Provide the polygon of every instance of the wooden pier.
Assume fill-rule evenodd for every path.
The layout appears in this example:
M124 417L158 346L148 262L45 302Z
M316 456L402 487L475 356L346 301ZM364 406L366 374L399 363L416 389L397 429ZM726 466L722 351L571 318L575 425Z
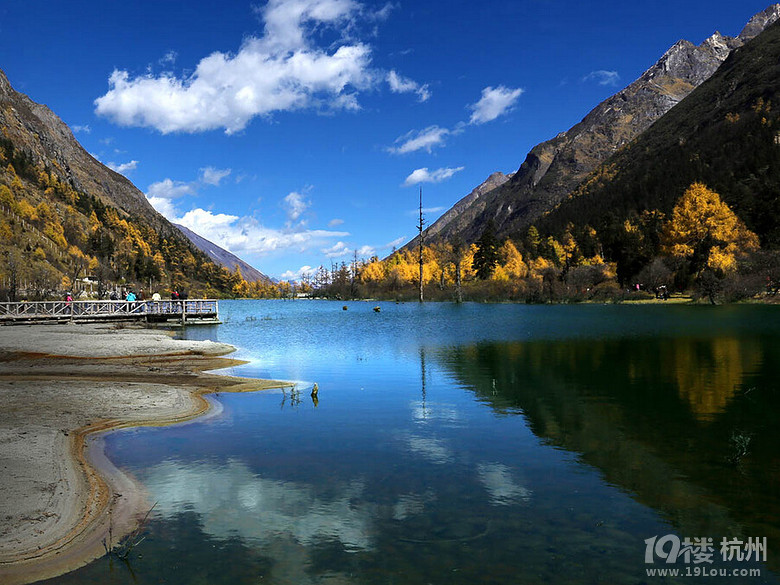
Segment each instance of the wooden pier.
M173 322L179 324L211 324L218 323L218 301L209 299L188 299L186 300L155 300L132 301L110 300L65 301L15 302L0 302L0 324L17 324L43 322L94 322L139 321L153 323Z

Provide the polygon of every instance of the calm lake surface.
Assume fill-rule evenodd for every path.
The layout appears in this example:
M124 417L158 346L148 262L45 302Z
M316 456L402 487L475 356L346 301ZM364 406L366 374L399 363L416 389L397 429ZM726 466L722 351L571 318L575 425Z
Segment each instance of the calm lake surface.
M780 553L780 307L451 305L382 303L378 314L372 304L310 301L221 301L222 325L186 329L185 336L231 343L249 364L226 371L235 375L296 381L298 390L217 396L225 410L213 417L182 426L114 432L106 438L108 457L144 483L156 505L143 542L132 553L129 564L102 559L50 583L331 584L706 583L777 583ZM645 564L646 539L668 535L713 538L713 563ZM722 539L768 538L767 563L722 561L719 546ZM660 578L646 576L646 568L760 569L761 577ZM315 381L320 389L317 403L309 395Z

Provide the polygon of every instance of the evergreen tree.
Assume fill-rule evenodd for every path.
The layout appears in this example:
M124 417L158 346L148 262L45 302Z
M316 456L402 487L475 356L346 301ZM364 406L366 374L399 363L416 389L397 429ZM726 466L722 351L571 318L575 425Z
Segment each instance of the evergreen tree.
M490 279L499 261L499 244L495 234L495 228L491 219L488 223L479 239L476 243L477 249L474 254L472 265L477 277L482 280Z

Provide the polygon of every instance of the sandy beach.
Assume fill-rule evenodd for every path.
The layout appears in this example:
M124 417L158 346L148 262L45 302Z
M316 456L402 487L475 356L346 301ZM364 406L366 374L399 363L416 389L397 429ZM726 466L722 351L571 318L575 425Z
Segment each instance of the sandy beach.
M141 486L113 466L102 453L101 442L88 439L101 431L129 426L173 424L203 415L211 407L204 394L215 392L243 392L279 387L279 382L233 378L206 372L240 363L222 356L234 351L233 346L207 341L177 341L163 331L103 325L44 325L0 327L0 485L0 583L8 585L32 582L67 572L105 554L103 543L111 525L113 544L134 529L149 508Z

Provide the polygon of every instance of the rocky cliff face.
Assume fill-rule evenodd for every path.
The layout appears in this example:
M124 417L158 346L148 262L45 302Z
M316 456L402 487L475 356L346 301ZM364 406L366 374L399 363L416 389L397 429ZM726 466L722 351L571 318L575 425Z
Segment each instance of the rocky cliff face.
M739 35L739 39L745 42L757 36L771 24L780 19L780 4L775 4L770 6L762 12L755 15L747 24Z
M677 42L649 69L637 80L593 109L581 122L569 130L533 148L517 172L505 183L477 197L467 196L430 227L431 241L459 238L470 243L478 238L488 220L493 220L501 237L516 235L558 204L592 171L614 153L636 138L713 74L733 50L762 32L767 26L780 18L780 3L753 17L737 38L724 36L717 32L697 46L685 40Z

